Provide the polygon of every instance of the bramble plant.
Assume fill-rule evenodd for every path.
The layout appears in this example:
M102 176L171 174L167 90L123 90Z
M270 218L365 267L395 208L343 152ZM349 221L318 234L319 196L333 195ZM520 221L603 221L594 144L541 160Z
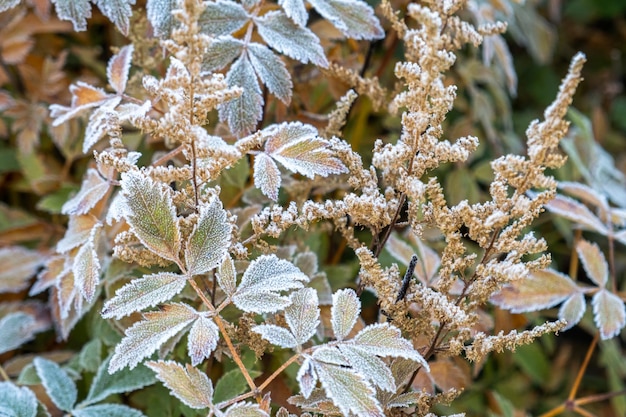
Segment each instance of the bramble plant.
M382 1L378 12L362 0L197 1L147 0L145 12L131 0L92 1L123 35L104 71L108 87L93 76L69 80L61 70L71 62L67 54L36 63L42 85L61 84L64 90L15 84L31 95L30 103L11 98L10 90L0 91L0 106L14 122L9 126L19 143L19 163L36 171L27 178L38 195L45 196L40 208L68 220L61 237L56 227L39 246L13 244L0 249L0 293L20 293L31 299L0 302L0 353L14 352L53 326L58 342L68 341L68 349L35 356L19 355L1 369L0 416L72 415L79 417L160 415L159 404L177 404L171 415L243 417L278 415L434 416L438 405L452 403L462 392L443 378L442 366L458 372L461 359L480 365L492 354L528 344L543 335L573 328L582 318L589 294L601 340L617 337L626 324L626 312L612 260L607 262L599 246L578 236L574 248L593 287L575 282L576 268L568 276L551 269L546 241L530 228L544 208L608 238L611 252L615 241L626 244L625 211L611 206L603 193L580 183L556 181L550 172L566 163L558 144L568 133L567 111L580 80L585 55L576 53L552 104L528 127L525 156L509 153L491 160L492 177L484 195L476 201L451 201L437 171L451 163L461 168L480 145L475 135L447 139L459 83L472 102L488 104L516 91L517 79L503 35L508 25L492 16L512 17L516 11L471 1L428 1L403 5ZM42 3L3 0L0 9L13 26L49 13L40 33L66 32L87 30L92 11L90 1L54 0L58 21ZM551 308L563 302L556 320L536 323L523 330L494 332L489 317L493 305L519 313ZM348 127L359 111L382 118L389 132L366 147L367 130ZM65 161L58 177L36 149L51 141ZM490 124L494 114L476 112L472 117L493 144L501 133ZM367 75L374 44L389 47L378 74ZM493 98L476 85L481 69L489 68ZM7 78L22 79L27 64L14 70L3 64ZM72 170L81 171L80 188L69 186ZM557 188L596 208L595 214L581 203L558 193ZM394 63L395 42L403 42L403 57ZM383 82L385 69L393 67L394 81ZM75 55L92 62L87 51L76 51ZM67 86L72 98L58 100ZM16 379L3 368L17 367ZM88 336L72 342L77 330Z

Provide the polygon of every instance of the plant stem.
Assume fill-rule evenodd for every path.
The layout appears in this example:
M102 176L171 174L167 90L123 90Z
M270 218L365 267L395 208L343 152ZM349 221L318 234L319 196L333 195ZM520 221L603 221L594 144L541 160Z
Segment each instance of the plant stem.
M0 363L0 375L4 381L9 382L10 382L10 378Z
M568 400L574 400L584 374L591 358L593 352L597 344L599 337L599 333L597 332L588 349L582 365L577 375L568 397Z

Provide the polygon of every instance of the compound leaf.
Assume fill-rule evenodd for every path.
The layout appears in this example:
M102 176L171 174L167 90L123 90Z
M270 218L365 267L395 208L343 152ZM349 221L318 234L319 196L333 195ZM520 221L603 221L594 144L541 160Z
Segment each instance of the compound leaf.
M77 398L77 389L75 384L65 371L57 364L49 360L40 357L36 357L33 362L37 373L48 395L54 404L60 409L64 411L71 411Z
M227 35L228 36L221 36L212 40L211 43L203 55L202 71L211 72L224 68L236 58L240 56L243 50L244 44L242 41L231 36Z
M208 204L202 202L199 207L199 216L196 224L188 240L185 250L185 257L188 276L192 277L193 275L206 273L216 267L224 257L228 250L231 231L231 226L227 219L227 215L219 199L215 198Z
M308 18L308 14L303 0L279 0L279 4L284 10L286 15L290 18L298 25L302 27L306 26Z
M183 303L166 304L158 311L143 313L144 320L136 323L126 331L126 335L116 347L108 368L109 372L113 373L127 366L132 369L143 359L149 356L168 340L190 325L198 316L197 311Z
M399 329L386 323L380 323L367 326L363 329L352 339L360 349L372 355L383 356L401 357L413 360L421 364L424 368L428 369L428 365L424 358L414 349L410 341L403 338Z
M369 40L384 38L384 31L374 13L374 11L366 2L358 0L308 0L311 4L325 19L329 21L345 35L350 38L357 39L364 39Z
M157 377L171 392L175 396L188 406L195 409L202 409L212 406L213 386L211 382L205 374L194 367L188 364L184 367L176 362L159 360L147 362L146 365L154 371Z
M113 298L109 299L105 304L102 313L103 318L114 318L118 319L133 313L169 300L182 291L186 283L186 277L182 275L168 272L154 273L156 274L147 275L139 279L135 279L118 290Z
M343 289L333 293L333 303L331 309L331 322L335 338L339 341L343 340L354 326L360 313L360 302L354 290L350 289Z
M291 80L291 76L284 63L279 56L274 53L267 47L261 44L255 43L250 43L247 47L250 61L256 73L261 80L268 88L270 92L280 99L283 103L288 104L291 99L293 85Z
M601 339L606 340L618 335L622 329L626 324L626 310L623 302L619 297L605 289L602 289L593 296L592 301L594 320L600 332Z
M203 33L215 36L228 35L240 29L249 19L248 13L240 4L227 0L218 0L214 2L207 2L206 7L200 17L198 22Z
M307 28L299 26L290 19L286 14L281 11L271 11L260 17L256 17L255 20L259 34L271 48L290 57L303 63L311 62L316 65L324 68L328 67L328 62L325 56L318 37L312 31Z
M219 339L219 329L212 319L201 315L194 323L191 328L188 337L188 347L189 355L192 360L192 366L195 366L202 362L206 357L207 359L216 347Z
M301 272L296 266L286 260L282 260L274 255L264 255L251 262L244 274L236 292L233 296L233 300L236 306L243 311L260 313L277 311L291 304L291 299L278 293L302 287L304 282L308 282L308 277Z
M143 173L136 171L130 171L123 174L121 180L122 192L125 199L126 207L125 217L130 226L132 231L147 248L158 255L166 259L177 261L181 244L180 232L171 195L166 186L155 181Z
M561 195L556 195L554 199L553 199L545 205L546 209L582 226L588 230L595 231L606 236L608 232L606 227L598 217L594 214L583 204L571 198Z
M305 288L292 293L290 297L292 303L284 309L285 319L298 345L305 343L314 335L319 324L320 311L318 307L319 303L317 293L314 288Z

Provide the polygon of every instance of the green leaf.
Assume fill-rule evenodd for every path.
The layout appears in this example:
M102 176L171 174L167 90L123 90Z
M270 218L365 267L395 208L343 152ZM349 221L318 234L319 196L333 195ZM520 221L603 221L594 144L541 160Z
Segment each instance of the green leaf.
M101 404L84 408L79 408L72 411L72 416L77 417L145 417L145 415L140 411L121 404Z
M0 382L0 416L15 417L36 417L37 413L37 400L33 392L29 389L25 387L19 387L10 382Z
M187 242L185 250L185 257L188 275L190 279L193 275L202 274L208 272L216 267L227 253L229 247L231 230L231 226L228 221L226 212L223 208L219 199L215 198L208 204L202 203L199 207L199 216L196 224Z
M26 313L17 311L19 312L10 313L0 319L0 349L0 354L4 353L17 348L32 339L37 331L38 326L35 317Z
M96 372L101 364L102 344L99 339L92 339L84 345L78 357L79 363L82 369L91 372Z
M278 55L277 55L264 45L256 43L251 43L246 47L249 54L250 61L256 73L263 83L267 86L271 93L280 99L283 103L287 104L291 101L292 87L291 75L287 70L285 65Z
M363 39L370 40L383 38L385 34L372 8L365 1L355 0L308 0L311 5L327 20L329 21L347 37L355 39Z
M57 364L49 360L37 356L33 362L38 375L41 380L46 392L55 405L60 409L64 411L71 411L77 398L77 389L75 384L65 371Z
M549 362L539 344L535 343L517 347L513 359L536 384L543 384L549 377L551 367Z
M60 19L69 20L73 23L74 29L76 31L84 31L87 27L87 23L86 19L91 17L91 6L89 0L55 0L54 2L57 14Z
M259 404L256 404L240 402L233 405L226 410L224 417L269 417L269 414L262 410L260 408Z
M240 40L229 35L227 36L221 36L212 40L211 43L203 54L202 71L207 72L212 72L221 69L225 67L242 54L244 43Z
M206 7L200 17L198 22L203 33L214 36L228 35L240 29L248 21L249 17L247 12L240 4L227 0L219 0L214 2L210 1L205 3Z
M145 364L155 372L157 377L171 392L175 396L188 406L195 409L202 409L212 406L213 387L211 382L205 374L194 367L188 364L184 367L177 363L172 361L161 361L150 361Z
M63 185L60 189L56 191L41 198L37 204L37 209L53 214L62 214L62 208L66 203L69 199L71 195L75 194L78 190L76 186L72 185ZM0 156L0 167L2 163Z
M110 355L99 367L94 379L91 384L87 398L80 404L83 406L98 402L113 394L127 393L153 384L156 380L153 373L149 369L142 365L131 370L127 369L123 369L111 375L108 371L111 359Z
M305 288L292 293L290 297L292 303L285 308L284 312L286 321L294 336L297 344L301 345L307 342L314 335L319 324L320 313L317 292L311 288Z
M333 295L333 304L331 308L331 322L335 338L339 341L343 340L354 326L360 313L361 307L360 302L355 292L351 289L345 289L337 291Z
M176 0L147 0L146 9L148 19L152 25L156 36L165 37L169 36L170 34L175 20L172 15L172 11L177 7L178 3Z
M147 248L161 257L177 262L181 245L181 236L171 195L168 187L164 184L158 183L140 171L130 171L123 174L121 181L122 191L126 204L125 217L130 226L132 231Z
M213 395L213 403L216 404L230 399L244 392L249 387L243 375L239 369L232 369L221 376L215 385L215 389ZM260 374L257 370L249 373L254 378Z

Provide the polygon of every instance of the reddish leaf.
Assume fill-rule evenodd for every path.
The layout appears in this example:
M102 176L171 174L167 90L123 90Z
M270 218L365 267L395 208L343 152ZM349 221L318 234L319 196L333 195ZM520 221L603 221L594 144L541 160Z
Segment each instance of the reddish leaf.
M597 285L601 287L605 287L608 277L608 265L604 256L597 244L589 242L585 240L581 240L577 243L576 250L589 279L593 281Z
M126 88L129 70L131 63L134 46L131 44L121 48L119 52L110 59L107 68L107 76L110 84L117 94L122 95Z
M40 253L20 247L8 247L0 249L0 293L12 292L10 293L18 292L28 287L30 279L34 276L39 268L46 259Z

